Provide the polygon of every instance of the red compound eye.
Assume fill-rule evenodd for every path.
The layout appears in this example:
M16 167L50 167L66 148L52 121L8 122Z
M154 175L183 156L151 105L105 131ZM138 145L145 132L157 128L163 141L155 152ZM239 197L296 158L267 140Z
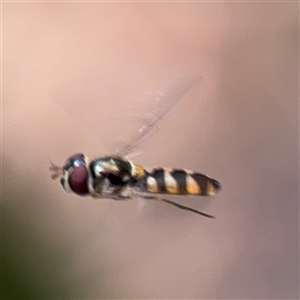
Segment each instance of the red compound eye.
M87 184L88 180L88 173L87 169L85 165L79 165L73 169L69 176L69 185L73 192L80 195L84 195L88 194L88 188Z

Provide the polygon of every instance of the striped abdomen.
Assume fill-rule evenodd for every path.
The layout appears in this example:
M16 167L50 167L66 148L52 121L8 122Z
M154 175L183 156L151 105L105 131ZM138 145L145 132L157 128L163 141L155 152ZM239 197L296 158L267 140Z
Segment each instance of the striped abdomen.
M155 168L151 170L146 170L144 179L145 189L148 193L161 194L186 195L190 195L213 196L222 188L219 182L203 174L193 172L188 170L180 169L173 169Z

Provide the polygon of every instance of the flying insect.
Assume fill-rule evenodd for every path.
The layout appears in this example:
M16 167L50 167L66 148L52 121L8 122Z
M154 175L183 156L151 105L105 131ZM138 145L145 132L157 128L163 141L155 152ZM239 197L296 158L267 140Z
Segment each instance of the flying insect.
M214 196L221 188L221 184L216 180L204 174L186 169L166 168L160 167L150 168L144 167L127 159L127 155L133 152L144 138L157 127L158 123L162 121L165 116L182 97L193 84L190 84L182 89L175 97L163 97L165 93L160 93L160 97L157 97L154 108L147 112L146 116L140 124L135 132L129 142L123 143L123 149L117 151L112 155L105 156L92 159L81 153L74 154L68 158L62 168L51 163L50 169L52 179L60 178L60 182L66 192L74 193L80 196L91 196L94 198L104 198L118 200L131 199L137 197L147 199L163 201L179 208L193 212L209 218L213 218L213 216L194 209L163 198L165 196L171 195L186 196Z

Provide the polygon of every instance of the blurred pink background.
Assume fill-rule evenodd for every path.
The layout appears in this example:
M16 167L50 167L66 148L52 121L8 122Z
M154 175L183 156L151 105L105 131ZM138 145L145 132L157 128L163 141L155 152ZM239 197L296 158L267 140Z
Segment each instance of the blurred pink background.
M124 298L231 299L290 299L299 297L299 119L299 56L298 3L162 3L4 2L2 6L2 226L3 248L3 298L52 299ZM59 183L50 179L49 160L61 165L68 156L79 151L93 157L105 154L105 141L100 138L104 121L109 114L126 118L126 108L135 105L149 91L162 91L168 82L176 78L180 82L194 76L200 76L201 80L191 88L160 125L157 133L143 144L144 152L133 160L144 166L182 167L209 174L221 182L224 189L207 204L208 199L182 198L178 202L217 216L214 221L175 208L166 204L136 200L121 202L83 198L65 193Z

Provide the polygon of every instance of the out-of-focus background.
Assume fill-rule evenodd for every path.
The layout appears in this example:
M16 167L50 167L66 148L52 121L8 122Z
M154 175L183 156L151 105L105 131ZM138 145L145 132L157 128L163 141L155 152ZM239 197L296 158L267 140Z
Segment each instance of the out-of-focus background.
M107 3L61 2L45 3L2 3L2 267L3 299L60 299L143 298L290 299L299 297L299 169L298 158L299 136L299 56L298 3ZM215 215L216 219L212 220L161 203L138 200L120 202L109 200L95 200L65 193L59 183L50 179L49 160L62 165L68 156L79 151L93 157L106 153L106 142L100 138L110 116L117 116L126 120L129 107L137 107L141 99L162 93L170 87L162 99L169 99L185 81L196 77L200 78L172 110L142 147L144 151L133 160L144 166L184 167L208 174L222 182L223 190L207 204L208 198L179 198L178 202ZM124 129L130 122L124 121Z

